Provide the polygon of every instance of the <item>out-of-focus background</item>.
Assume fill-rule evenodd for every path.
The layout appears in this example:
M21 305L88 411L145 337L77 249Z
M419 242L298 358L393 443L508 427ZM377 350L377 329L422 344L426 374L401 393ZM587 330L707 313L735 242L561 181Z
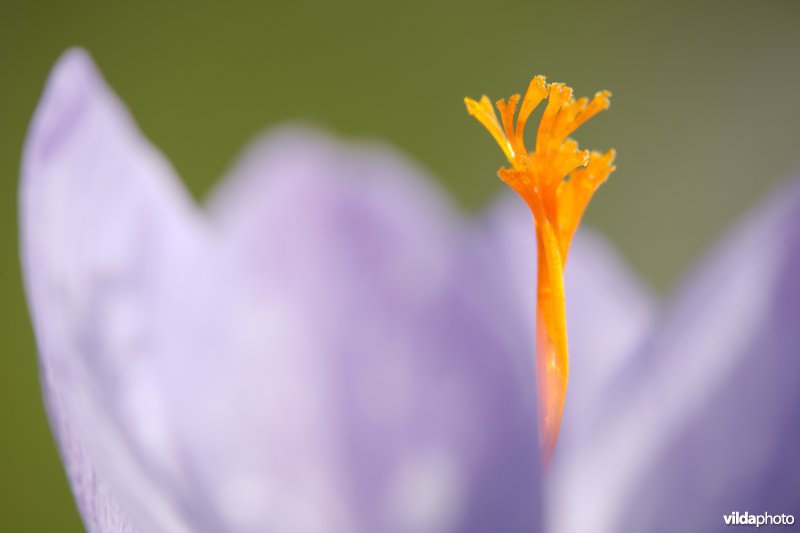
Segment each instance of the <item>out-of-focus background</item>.
M546 74L551 81L568 81L581 96L606 88L614 92L611 111L591 121L575 135L583 147L618 150L618 170L592 203L585 220L611 238L635 269L660 292L666 292L717 237L768 190L800 167L800 3L790 0L627 2L404 2L380 3L267 2L220 6L211 3L26 2L13 0L0 3L0 225L3 343L0 361L0 531L82 531L43 411L34 344L20 281L16 196L20 155L27 126L50 68L67 46L87 47L148 135L171 159L198 200L203 198L251 137L270 125L297 119L316 122L346 137L385 139L429 169L467 212L477 212L502 188L494 173L503 160L488 134L465 113L462 97L488 94L494 99L525 89L531 74Z

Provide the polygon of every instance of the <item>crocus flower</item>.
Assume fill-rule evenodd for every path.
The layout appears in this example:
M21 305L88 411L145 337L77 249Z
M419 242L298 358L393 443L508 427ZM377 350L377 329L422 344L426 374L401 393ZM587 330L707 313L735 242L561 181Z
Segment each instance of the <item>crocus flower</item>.
M504 196L476 221L459 216L419 169L385 147L343 145L309 129L285 128L256 141L203 209L194 205L167 161L146 141L84 52L72 50L55 67L31 126L22 164L21 213L23 269L38 347L46 405L83 521L91 532L211 531L465 533L563 531L723 531L723 515L733 512L797 513L800 490L800 353L800 281L800 187L787 188L735 231L659 312L649 294L601 237L582 230L575 236L565 273L571 358L570 383L558 445L547 473L542 471L537 426L535 364L536 252L524 203Z

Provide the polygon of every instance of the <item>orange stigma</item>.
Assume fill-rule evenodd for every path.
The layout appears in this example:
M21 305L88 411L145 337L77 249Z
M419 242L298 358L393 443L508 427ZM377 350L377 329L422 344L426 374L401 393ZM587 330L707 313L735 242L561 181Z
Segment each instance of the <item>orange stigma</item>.
M594 192L615 168L612 164L615 154L613 150L603 153L578 150L577 142L567 137L587 120L610 105L608 91L600 91L590 100L586 97L574 100L572 88L560 83L547 84L543 75L533 78L523 99L515 121L514 116L520 100L520 94L513 94L507 101L501 99L496 103L500 119L486 96L477 101L465 97L467 109L491 134L504 152L512 167L499 169L498 176L524 199L533 215L538 251L538 276L536 324L536 365L541 449L544 463L549 464L558 436L566 394L568 375L568 351L563 273L571 241L586 207ZM548 101L539 124L534 151L528 152L523 140L525 124L535 108L546 98Z

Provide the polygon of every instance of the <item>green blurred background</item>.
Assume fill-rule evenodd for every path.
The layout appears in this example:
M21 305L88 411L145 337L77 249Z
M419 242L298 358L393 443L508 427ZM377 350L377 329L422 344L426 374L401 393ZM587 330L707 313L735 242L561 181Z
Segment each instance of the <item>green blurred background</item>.
M77 44L90 50L110 82L133 111L145 133L169 156L197 198L202 199L251 137L269 125L300 118L317 122L345 136L384 138L426 166L465 209L474 213L501 189L494 172L501 163L500 151L481 127L466 115L461 98L485 93L496 99L525 89L532 73L570 83L581 96L606 87L614 92L612 109L586 125L576 136L584 148L618 148L618 169L587 212L587 222L609 235L637 271L664 294L728 225L800 164L800 3L795 0L620 2L504 2L282 3L217 4L211 3L28 2L3 0L0 4L0 180L3 301L0 318L5 325L0 378L0 531L82 531L41 404L34 345L20 281L17 246L16 194L20 154L27 126L50 68L64 48Z

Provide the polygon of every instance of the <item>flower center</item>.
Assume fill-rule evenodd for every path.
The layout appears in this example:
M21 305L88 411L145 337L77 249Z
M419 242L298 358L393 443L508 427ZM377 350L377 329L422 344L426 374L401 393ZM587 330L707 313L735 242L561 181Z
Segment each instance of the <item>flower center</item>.
M506 101L502 99L496 102L500 120L486 95L478 101L465 97L467 109L489 132L500 146L512 167L498 170L498 176L523 198L532 212L537 239L538 263L536 338L536 362L540 441L544 463L549 463L557 441L566 393L568 374L568 353L563 272L572 239L592 195L615 168L612 164L615 154L614 149L604 153L578 150L577 142L567 137L587 120L610 105L608 91L600 91L590 100L584 97L574 101L572 88L560 83L547 84L543 76L536 76L531 80L515 121L514 116L521 97L517 93ZM525 124L533 111L545 98L548 102L539 124L534 151L528 152L524 142Z

